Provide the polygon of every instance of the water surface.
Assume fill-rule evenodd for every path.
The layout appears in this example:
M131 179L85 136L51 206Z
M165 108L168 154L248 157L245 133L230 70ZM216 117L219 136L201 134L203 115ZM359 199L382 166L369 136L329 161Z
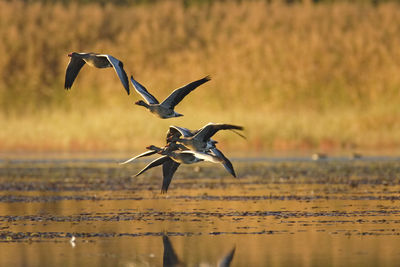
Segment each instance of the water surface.
M161 170L156 168L137 178L131 177L146 164L142 162L121 167L113 161L95 161L64 160L60 161L22 160L2 161L0 168L0 266L132 266L163 266L181 264L178 266L215 266L233 252L232 266L371 266L396 265L400 259L400 204L400 163L392 159L366 161L332 160L314 162L309 160L253 161L233 161L240 179L230 178L221 166L212 163L181 167L176 174L167 195L160 194Z

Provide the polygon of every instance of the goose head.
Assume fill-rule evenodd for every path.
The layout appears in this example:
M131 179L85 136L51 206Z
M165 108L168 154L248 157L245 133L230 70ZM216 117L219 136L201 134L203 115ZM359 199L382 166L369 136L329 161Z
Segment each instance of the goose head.
M145 102L142 100L140 100L134 103L137 105L143 106L147 108L148 108L149 105Z
M149 145L151 146L146 147L146 149L155 151L159 151L160 149L160 148L153 145Z

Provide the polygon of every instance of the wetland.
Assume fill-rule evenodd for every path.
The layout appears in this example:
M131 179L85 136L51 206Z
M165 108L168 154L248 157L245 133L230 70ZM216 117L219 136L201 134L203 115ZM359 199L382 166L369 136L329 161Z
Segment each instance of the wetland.
M201 164L181 167L175 175L167 194L161 194L161 168L155 168L138 177L132 178L148 161L144 161L122 166L117 164L123 159L27 159L3 157L0 161L0 266L110 266L214 266L232 256L230 266L388 266L397 264L400 259L400 188L400 161L396 158L366 158L353 160L341 158L314 161L307 158L287 159L260 159L246 160L237 157L233 162L239 178L230 178L222 166L214 164Z

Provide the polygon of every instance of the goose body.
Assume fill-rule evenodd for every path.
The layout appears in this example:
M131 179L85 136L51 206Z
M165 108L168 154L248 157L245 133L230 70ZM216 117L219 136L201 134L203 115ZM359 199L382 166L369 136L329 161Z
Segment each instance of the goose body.
M152 113L160 118L164 119L183 116L183 114L178 113L174 111L175 106L181 102L185 96L202 84L210 80L209 76L203 78L199 80L195 81L175 90L162 102L160 103L143 85L138 82L131 76L131 82L135 89L146 101L140 100L134 104L142 106L149 110Z
M129 83L128 78L125 71L123 67L123 63L117 59L110 55L105 54L89 53L79 53L73 52L67 55L71 58L67 67L66 72L64 89L70 89L78 74L81 68L86 64L93 67L100 68L108 68L113 67L117 75L129 96Z

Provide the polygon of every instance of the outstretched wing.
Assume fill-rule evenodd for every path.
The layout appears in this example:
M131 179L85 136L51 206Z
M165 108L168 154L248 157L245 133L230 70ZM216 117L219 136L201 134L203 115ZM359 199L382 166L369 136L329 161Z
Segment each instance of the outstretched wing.
M199 160L210 161L208 162L218 163L223 162L223 159L220 158L216 156L206 153L190 150L186 150L179 153L186 155L191 155L198 159Z
M157 99L151 94L149 93L145 87L135 80L134 81L133 76L131 76L131 82L133 85L136 91L145 99L148 104L157 104L159 103Z
M180 164L171 159L169 160L164 162L163 165L163 182L162 186L161 193L166 193L173 177L173 176Z
M65 79L65 83L64 88L66 89L70 89L80 70L83 66L85 63L86 62L82 59L78 57L71 56L71 58L67 67L66 72Z
M168 156L164 156L162 157L161 157L155 160L150 163L143 169L138 173L134 176L136 177L138 176L149 169L160 165L164 163L165 162L170 159Z
M123 67L123 63L117 59L110 55L97 55L97 57L106 57L110 63L113 67L117 74L127 93L128 95L130 94L129 85L129 81L126 73Z
M139 155L129 159L124 162L118 164L122 165L125 164L126 164L133 161L133 160L143 157L149 156L154 154L158 152L156 151L147 151Z
M208 75L206 77L188 84L180 88L173 91L161 104L162 105L169 108L173 109L184 97L199 86L208 81L211 79Z
M182 127L174 126L170 126L168 131L167 134L166 141L167 143L176 140L181 136L185 137L189 137L193 136L193 135L192 131L186 128Z
M222 163L225 168L232 176L236 178L236 175L232 164L229 159L225 157L225 156L221 151L216 148L211 148L211 150L214 154L216 156L222 159L223 160Z
M194 135L192 131L186 128L182 127L174 126L170 126L170 130L173 129L177 131L184 137L190 137Z
M220 130L241 130L245 129L241 126L239 126L228 124L221 124L209 123L197 132L195 136L193 137L199 139L205 142L206 141L211 138L214 134Z

